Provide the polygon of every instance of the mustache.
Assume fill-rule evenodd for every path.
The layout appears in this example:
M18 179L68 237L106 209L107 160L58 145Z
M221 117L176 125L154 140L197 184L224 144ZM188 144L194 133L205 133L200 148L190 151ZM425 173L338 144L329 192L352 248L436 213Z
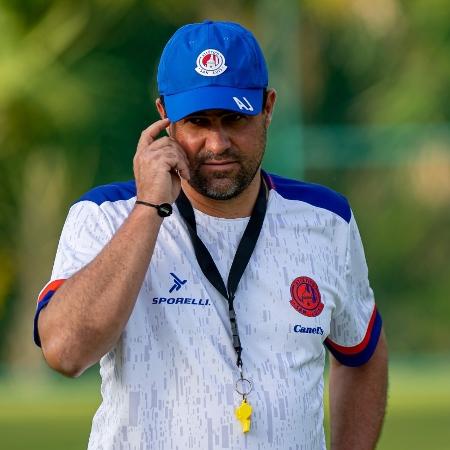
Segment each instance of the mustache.
M202 151L196 156L195 161L198 165L206 162L215 161L221 161L233 159L239 161L240 157L239 152L234 149L230 148L226 149L219 154L216 153L209 150Z

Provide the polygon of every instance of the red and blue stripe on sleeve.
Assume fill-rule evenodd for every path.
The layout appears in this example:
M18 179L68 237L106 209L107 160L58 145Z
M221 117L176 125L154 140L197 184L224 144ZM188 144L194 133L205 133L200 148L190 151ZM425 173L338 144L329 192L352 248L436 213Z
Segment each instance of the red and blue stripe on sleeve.
M371 357L374 352L378 342L382 326L382 319L375 306L364 338L358 345L350 347L338 345L328 338L326 339L325 344L334 357L343 365L355 367L365 364Z
M59 279L51 282L42 290L38 298L37 304L37 308L35 313L34 322L34 341L36 345L40 347L41 343L38 331L38 321L39 315L42 310L49 302L56 291L66 280L64 279Z

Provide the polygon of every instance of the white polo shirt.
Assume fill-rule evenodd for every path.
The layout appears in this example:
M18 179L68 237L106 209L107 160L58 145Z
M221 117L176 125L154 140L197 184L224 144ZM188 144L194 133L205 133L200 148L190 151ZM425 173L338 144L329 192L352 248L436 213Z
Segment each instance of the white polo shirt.
M252 380L254 387L248 399L253 408L251 430L245 435L233 412L242 399L234 389L238 375L227 302L204 276L197 262L187 229L175 205L173 214L163 221L152 258L132 314L117 345L100 360L103 401L93 420L88 449L116 450L251 449L316 450L325 448L323 425L323 375L326 346L342 364L356 366L367 362L375 349L381 329L381 319L375 307L360 236L351 210L345 198L327 188L263 173L270 188L266 217L254 252L240 282L234 303L241 342L245 377ZM50 282L40 293L35 322L35 341L40 346L36 325L38 314L61 284L93 259L111 238L129 214L136 199L136 186L132 181L102 186L92 190L71 207L61 237ZM195 210L198 234L209 250L225 282L248 218L230 219L216 218Z

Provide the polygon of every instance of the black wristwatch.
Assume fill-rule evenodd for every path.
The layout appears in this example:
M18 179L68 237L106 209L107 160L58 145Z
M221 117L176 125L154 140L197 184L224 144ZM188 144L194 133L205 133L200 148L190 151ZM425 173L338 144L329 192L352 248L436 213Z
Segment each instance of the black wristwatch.
M140 204L151 207L156 208L159 216L165 218L163 217L167 217L171 215L173 210L172 206L168 203L163 203L158 205L143 201L139 200L136 200L135 204Z

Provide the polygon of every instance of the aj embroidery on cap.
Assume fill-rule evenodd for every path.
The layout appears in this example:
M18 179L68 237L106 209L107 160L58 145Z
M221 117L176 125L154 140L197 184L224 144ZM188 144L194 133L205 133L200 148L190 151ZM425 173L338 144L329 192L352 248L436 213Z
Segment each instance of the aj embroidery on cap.
M216 76L221 74L228 68L225 64L225 58L223 54L219 51L214 49L207 49L200 53L197 58L195 71L201 75L209 77L212 76Z

